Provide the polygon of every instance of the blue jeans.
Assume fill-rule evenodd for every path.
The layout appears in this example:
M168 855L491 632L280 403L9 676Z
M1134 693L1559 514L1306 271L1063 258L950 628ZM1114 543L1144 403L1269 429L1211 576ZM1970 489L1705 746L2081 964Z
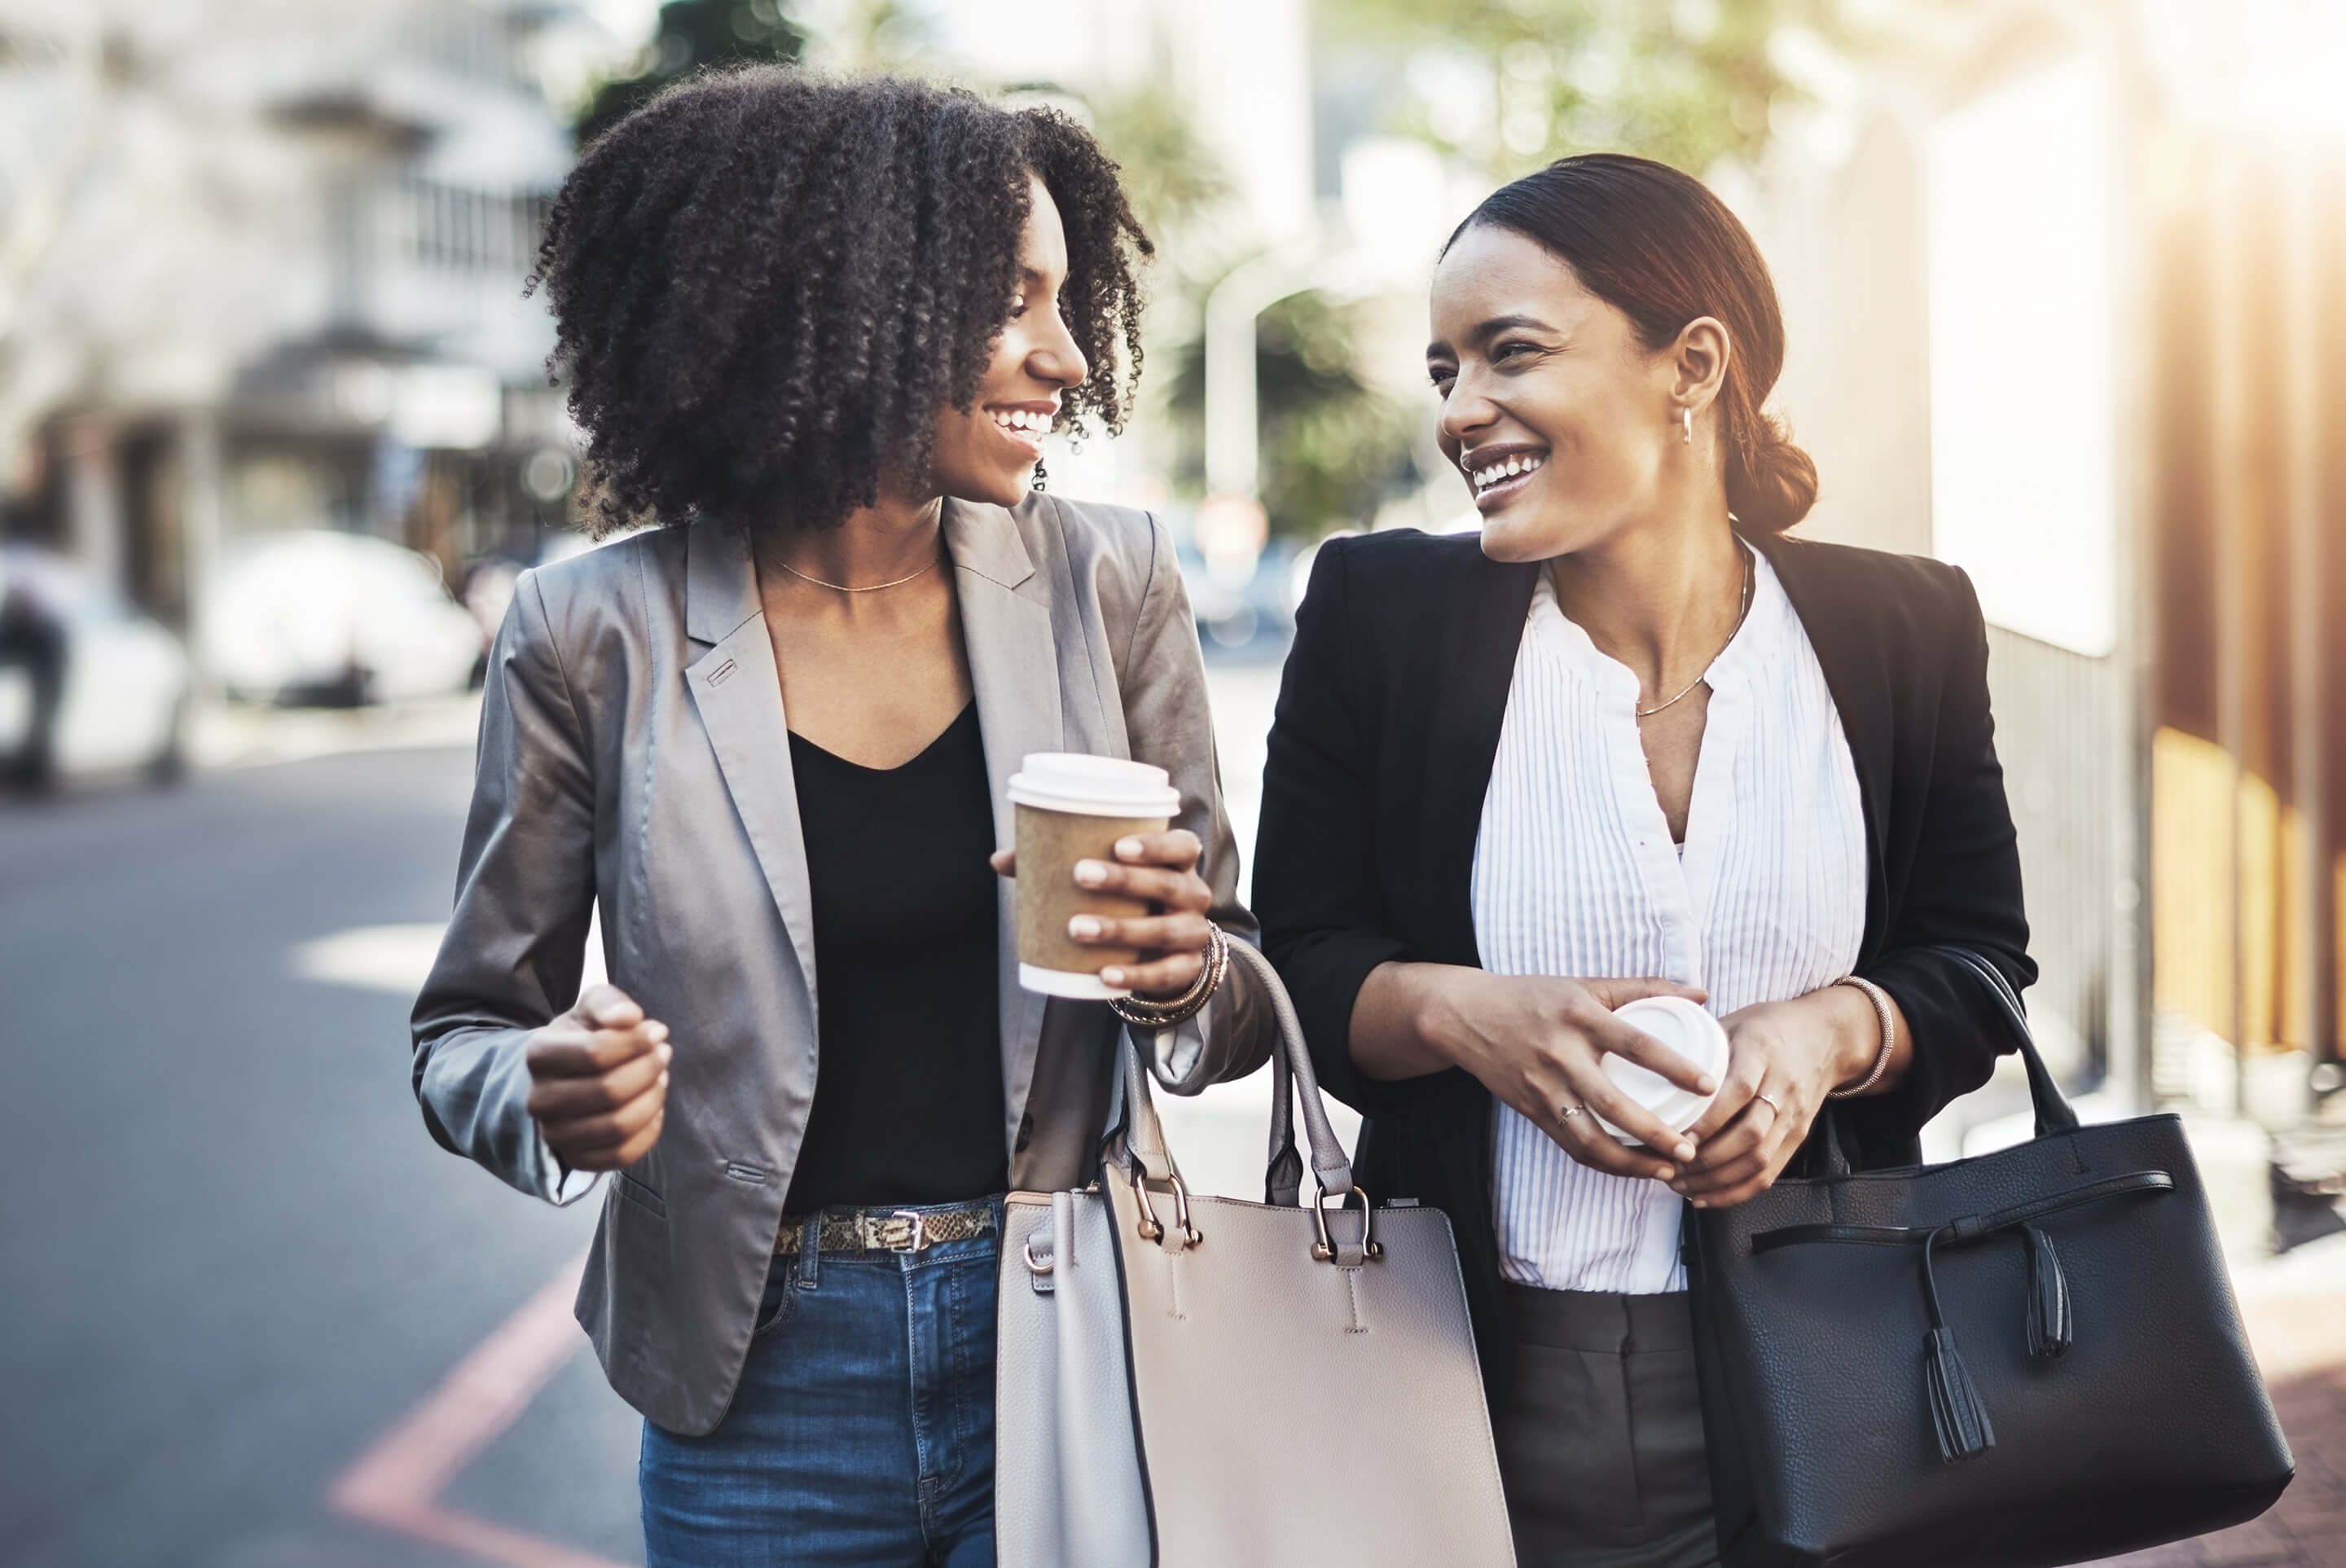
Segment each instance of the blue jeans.
M802 1252L775 1257L758 1327L732 1407L707 1437L684 1437L646 1422L638 1474L648 1568L767 1568L801 1564L863 1568L994 1568L993 1503L998 1232L910 1254Z

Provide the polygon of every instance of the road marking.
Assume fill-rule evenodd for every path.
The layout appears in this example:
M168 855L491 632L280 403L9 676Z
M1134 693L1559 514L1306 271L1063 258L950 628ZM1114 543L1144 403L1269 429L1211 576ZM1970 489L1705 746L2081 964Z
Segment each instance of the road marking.
M394 994L413 995L426 979L444 932L444 921L364 926L343 931L297 944L290 955L289 967L297 977Z
M544 1386L586 1343L571 1310L586 1255L582 1253L461 1360L432 1392L354 1462L329 1489L328 1506L347 1516L513 1568L621 1568L621 1564L446 1507L439 1495L477 1454L515 1422Z
M297 943L287 956L288 970L299 978L408 997L415 996L425 983L444 935L445 921L430 921L372 925L347 929ZM591 919L583 955L580 988L606 982L598 910Z

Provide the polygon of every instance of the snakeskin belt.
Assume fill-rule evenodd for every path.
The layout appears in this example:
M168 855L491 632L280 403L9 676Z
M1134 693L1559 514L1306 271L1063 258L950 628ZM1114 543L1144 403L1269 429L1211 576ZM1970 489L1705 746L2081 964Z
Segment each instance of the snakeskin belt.
M865 1210L826 1212L821 1217L820 1248L822 1252L872 1252L918 1253L935 1244L968 1239L993 1233L996 1228L995 1214L990 1203L960 1208L921 1212L907 1209L892 1211ZM801 1251L805 1222L803 1217L785 1217L774 1248L779 1255L793 1255Z

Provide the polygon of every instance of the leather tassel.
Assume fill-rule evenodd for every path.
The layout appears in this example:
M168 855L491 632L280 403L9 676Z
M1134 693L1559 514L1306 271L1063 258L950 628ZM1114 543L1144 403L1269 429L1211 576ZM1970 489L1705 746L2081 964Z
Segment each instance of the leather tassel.
M2073 1343L2074 1329L2068 1288L2058 1257L2050 1237L2035 1226L2024 1226L2023 1230L2029 1257L2029 1297L2027 1328L2028 1352L2033 1359L2048 1359L2061 1356Z
M1994 1446L1994 1438L1991 1423L1958 1352L1952 1329L1942 1327L1930 1330L1925 1374L1933 1419L1943 1461L1955 1462L1974 1458Z

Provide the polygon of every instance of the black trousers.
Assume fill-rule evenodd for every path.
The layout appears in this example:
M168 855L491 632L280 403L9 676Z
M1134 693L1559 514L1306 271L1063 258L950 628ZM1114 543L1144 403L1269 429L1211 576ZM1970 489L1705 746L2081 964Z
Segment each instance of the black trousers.
M1502 1291L1515 1366L1494 1432L1521 1568L1715 1568L1718 1558L1687 1298L1684 1293L1637 1296L1546 1290L1506 1283Z

